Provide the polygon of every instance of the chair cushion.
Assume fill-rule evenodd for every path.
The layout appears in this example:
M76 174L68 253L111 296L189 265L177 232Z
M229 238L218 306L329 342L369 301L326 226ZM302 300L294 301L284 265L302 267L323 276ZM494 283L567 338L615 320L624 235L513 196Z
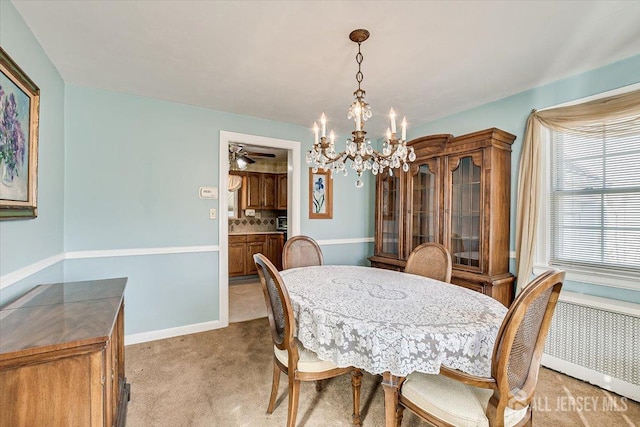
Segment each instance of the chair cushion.
M333 362L320 360L316 353L305 348L296 340L299 355L298 366L298 372L322 372L337 368L337 367ZM288 354L286 350L281 350L274 346L274 352L277 359L286 366L288 365Z
M493 394L493 390L471 386L442 375L432 375L420 373L413 373L408 376L401 389L402 396L427 412L444 421L453 425L463 427L488 427L489 423L485 414L489 400ZM527 414L527 408L516 410L507 407L505 411L505 418L504 423L505 427L510 427L518 423Z

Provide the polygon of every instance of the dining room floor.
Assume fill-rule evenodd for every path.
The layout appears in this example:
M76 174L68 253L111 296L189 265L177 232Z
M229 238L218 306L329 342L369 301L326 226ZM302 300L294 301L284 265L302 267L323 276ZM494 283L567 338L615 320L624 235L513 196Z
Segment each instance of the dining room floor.
M263 293L258 276L250 276L237 279L230 279L229 284L229 323L235 323L265 317L267 316L267 312Z
M549 421L560 426L597 425L602 422L612 423L623 422L621 425L636 426L635 418L640 408L638 403L624 399L599 388L554 371L542 368L538 392L534 404L536 414L534 425L546 425ZM250 324L245 322L266 317L267 313L262 289L257 275L232 279L229 283L229 323L245 326ZM233 420L232 425L250 425L258 421L264 425L278 425L285 420L279 420L284 414L273 415L263 418L264 414L252 420L251 417L238 419L231 415L216 413L223 419L230 417L229 421ZM317 414L308 420L310 412L324 412L318 408L314 410L309 407L304 410L306 420L309 426L322 425L327 419L327 414ZM580 401L589 395L589 401L596 401L602 408L597 406L586 411L580 410L575 403ZM409 414L403 425L410 426L424 425ZM374 420L381 422L379 411L372 410L365 425ZM603 410L604 404L612 400L620 406L615 410ZM375 380L365 382L370 392L381 387ZM337 417L331 421L337 425L348 424L347 419ZM315 407L319 402L318 397L311 394L308 404ZM161 417L153 420L161 425L168 420ZM374 395L368 395L366 407L370 406ZM204 419L200 418L194 424L211 419L205 415ZM280 401L286 396L280 396ZM381 389L376 392L381 394Z
M127 424L131 427L209 427L213 426L250 427L256 426L277 427L285 425L287 410L287 377L282 375L275 412L269 415L265 413L270 392L273 358L271 335L267 320L261 319L232 323L226 328L126 346L126 369L132 392L127 415ZM542 368L534 402L534 427L613 426L637 427L640 419L640 404L562 374ZM297 425L306 427L351 426L351 391L349 375L344 375L328 381L321 393L316 392L313 384L302 384ZM367 373L363 375L361 406L364 427L384 426L384 400L379 377ZM427 427L418 418L406 411L402 427Z

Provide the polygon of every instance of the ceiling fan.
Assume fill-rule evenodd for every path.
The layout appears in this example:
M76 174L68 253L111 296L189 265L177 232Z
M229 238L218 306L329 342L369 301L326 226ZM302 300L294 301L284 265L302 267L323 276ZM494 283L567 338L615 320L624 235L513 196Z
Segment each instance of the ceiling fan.
M229 144L229 154L230 170L242 170L246 169L247 165L257 162L250 157L274 158L277 156L272 153L250 152L246 151L242 145L236 144Z

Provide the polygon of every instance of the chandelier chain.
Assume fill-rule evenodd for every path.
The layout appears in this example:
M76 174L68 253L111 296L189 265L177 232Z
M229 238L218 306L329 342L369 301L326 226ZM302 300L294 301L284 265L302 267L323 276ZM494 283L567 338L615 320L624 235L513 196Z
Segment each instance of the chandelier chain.
M361 84L363 80L363 74L361 70L361 65L363 60L363 56L360 50L361 43L358 43L358 52L356 56L356 60L358 64L358 71L356 74L356 80L358 83L358 88L357 92L360 93L362 92L361 88Z

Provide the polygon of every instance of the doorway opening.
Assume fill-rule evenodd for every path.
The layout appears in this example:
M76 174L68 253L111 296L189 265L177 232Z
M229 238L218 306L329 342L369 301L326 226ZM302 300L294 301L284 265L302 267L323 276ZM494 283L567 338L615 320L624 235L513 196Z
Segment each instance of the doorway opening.
M229 322L229 276L246 276L239 279L250 277L244 273L253 273L251 251L261 251L268 247L254 241L261 238L255 234L263 234L271 240L277 234L282 235L282 230L275 229L285 223L287 236L299 234L300 226L300 142L222 131L220 135L219 184L220 193L219 204L220 217L219 224L219 255L218 259L219 277L219 319L225 327ZM284 186L285 198L279 201L271 199L283 194L274 187L278 182ZM236 188L238 184L237 176L241 177L240 188ZM240 264L235 263L241 256L243 260ZM246 242L248 236L251 241Z

